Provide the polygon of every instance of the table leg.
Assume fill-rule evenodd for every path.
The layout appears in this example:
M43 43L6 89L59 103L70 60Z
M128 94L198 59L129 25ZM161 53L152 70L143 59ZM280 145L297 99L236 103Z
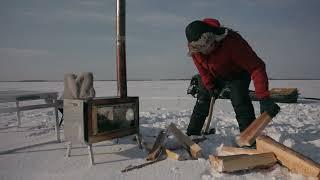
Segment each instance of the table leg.
M59 142L61 142L60 135L59 122L58 107L57 108L58 104L57 99L55 99L54 102L55 105L54 108L56 119L55 128L57 140Z
M20 114L19 102L17 99L16 103L17 111L17 126L20 127L21 125L21 121L20 117L21 119Z

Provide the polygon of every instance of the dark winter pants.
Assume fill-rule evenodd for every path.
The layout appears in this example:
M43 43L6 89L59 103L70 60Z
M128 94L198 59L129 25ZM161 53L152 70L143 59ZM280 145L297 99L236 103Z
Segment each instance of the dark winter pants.
M216 80L214 84L220 93L224 86L230 88L231 92L231 99L232 105L236 114L236 118L239 126L240 132L241 132L247 128L255 118L254 110L251 99L249 96L249 87L251 79L249 74L247 72L243 72L231 80ZM193 112L191 116L189 125L187 131L187 135L199 135L209 111L210 101L210 96L208 92L202 84L200 79L199 88L199 92L197 97L197 101L194 107Z

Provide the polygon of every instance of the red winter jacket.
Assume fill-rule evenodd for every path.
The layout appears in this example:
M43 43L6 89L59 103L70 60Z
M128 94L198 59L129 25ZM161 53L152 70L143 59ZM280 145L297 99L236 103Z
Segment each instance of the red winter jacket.
M266 73L265 66L264 62L260 59L252 49L248 43L237 33L229 30L229 33L220 43L217 48L212 51L209 55L204 55L200 53L194 53L192 57L201 77L203 83L208 90L213 89L214 87L214 79L219 77L220 78L228 80L232 80L240 72L245 71L249 72L253 81L257 98L262 99L268 98L270 94L268 90L268 78Z

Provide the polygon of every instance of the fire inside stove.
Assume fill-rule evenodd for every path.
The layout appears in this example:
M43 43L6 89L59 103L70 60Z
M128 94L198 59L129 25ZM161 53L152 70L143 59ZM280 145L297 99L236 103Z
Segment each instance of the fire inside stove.
M135 123L135 114L134 110L136 109L134 103L124 103L126 104L114 105L101 105L93 106L92 109L92 117L93 135L95 135L109 131L115 130L116 129L120 129L134 127Z

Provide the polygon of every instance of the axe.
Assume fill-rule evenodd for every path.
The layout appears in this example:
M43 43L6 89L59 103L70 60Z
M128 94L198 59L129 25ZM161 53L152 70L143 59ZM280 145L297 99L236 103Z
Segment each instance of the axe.
M215 128L209 129L210 127L211 122L212 118L213 107L215 103L216 99L214 96L212 96L210 101L209 112L207 118L205 122L205 125L203 129L202 134L206 135L211 134L215 134Z

